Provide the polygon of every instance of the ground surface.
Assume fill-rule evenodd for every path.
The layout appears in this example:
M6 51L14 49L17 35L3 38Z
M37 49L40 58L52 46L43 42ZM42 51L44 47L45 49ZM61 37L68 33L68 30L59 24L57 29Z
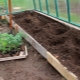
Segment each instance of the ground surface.
M47 60L42 57L32 46L27 43L26 43L26 41L24 42L27 44L28 48L28 52L29 54L27 58L22 60L14 60L10 61L0 62L0 77L3 77L4 80L66 80L50 65L47 61ZM4 25L4 30L8 29L6 30L10 30L5 26ZM3 25L1 21L1 25L0 26L2 26ZM1 32L3 32L3 30L0 31ZM2 28L3 28L3 27L0 27Z
M41 44L49 51L58 59L59 59L61 63L67 67L68 67L69 70L76 74L79 78L79 79L80 80L80 79L79 75L80 77L80 31L76 30L77 29L70 28L67 26L61 24L55 21L50 19L37 14L33 12L34 13L30 12L26 12L18 14L17 15L16 13L15 18L14 20L24 29L31 35Z
M4 80L66 80L50 65L36 50L32 49L34 48L29 46L28 52L29 54L27 58L23 60L8 61L6 62L0 62L0 76L4 78Z
M6 21L7 20L1 20L0 18L0 33L6 33L10 32L9 26Z

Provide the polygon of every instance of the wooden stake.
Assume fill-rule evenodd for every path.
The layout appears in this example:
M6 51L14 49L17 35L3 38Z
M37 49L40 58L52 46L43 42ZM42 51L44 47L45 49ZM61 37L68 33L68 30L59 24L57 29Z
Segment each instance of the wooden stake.
M9 7L9 11L10 23L10 27L12 30L12 9L11 0L8 0Z
M18 33L18 26L15 26L15 32Z

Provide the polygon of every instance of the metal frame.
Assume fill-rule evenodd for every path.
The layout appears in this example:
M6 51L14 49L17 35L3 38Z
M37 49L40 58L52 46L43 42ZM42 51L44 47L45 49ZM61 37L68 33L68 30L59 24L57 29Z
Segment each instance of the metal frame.
M65 20L65 19L60 17L59 12L58 0L53 0L54 5L55 3L54 7L55 5L56 16L51 14L50 12L49 5L49 0L45 0L46 10L46 12L44 12L42 7L43 5L42 4L42 0L37 0L39 4L39 8L37 8L36 0L33 0L34 9L33 7L33 9L40 12L44 13L50 16L54 17L58 19L66 22L76 26L80 27L80 24L73 22L71 20L70 5L70 0L66 0L67 14L67 20ZM7 0L4 0L4 3L6 8L6 12L4 14L0 14L1 15L5 15L6 14L7 16L8 12L8 5ZM21 12L22 12L22 10L18 12L13 12L13 14L15 14ZM25 11L24 9L23 11Z
M34 10L36 10L40 12L44 13L50 16L54 17L58 19L66 22L76 26L80 27L80 24L75 23L71 21L70 6L70 1L68 0L66 0L67 13L68 17L66 18L69 20L66 20L62 18L60 18L59 13L59 11L58 0L54 0L52 1L56 4L55 5L56 16L50 14L50 12L48 2L50 0L45 0L46 7L46 11L48 12L44 12L42 9L42 5L41 0L38 0L39 2L40 9L37 9L37 6L35 9L36 3L36 2L37 1L33 0Z
M3 2L5 6L6 10L5 13L0 14L0 16L4 15L8 15L9 14L8 5L8 0L2 0L5 2ZM22 10L14 12L11 13L14 14L22 12L28 10L26 9L27 10ZM34 1L33 0L34 5L33 5L36 10L36 5ZM25 4L25 6L26 6L26 5Z

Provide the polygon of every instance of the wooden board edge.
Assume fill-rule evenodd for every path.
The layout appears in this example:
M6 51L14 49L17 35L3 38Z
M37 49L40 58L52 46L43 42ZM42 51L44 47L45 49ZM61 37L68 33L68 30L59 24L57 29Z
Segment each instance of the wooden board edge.
M25 56L16 56L12 57L0 58L0 61L5 61L12 60L25 58Z
M47 60L53 67L59 71L62 75L63 76L68 80L78 80L77 76L76 76L71 72L67 70L67 68L62 65L50 52L47 52Z
M24 52L25 54L17 56L10 57L0 58L0 61L5 61L18 59L22 59L27 57L28 55L27 47L25 45L25 51Z
M66 22L60 20L56 18L50 16L46 14L42 13L38 11L35 11L34 9L34 13L35 12L42 15L52 19L59 22L72 28L76 28L74 29L80 30L80 28L76 26Z
M28 56L28 50L26 45L25 48L25 57Z

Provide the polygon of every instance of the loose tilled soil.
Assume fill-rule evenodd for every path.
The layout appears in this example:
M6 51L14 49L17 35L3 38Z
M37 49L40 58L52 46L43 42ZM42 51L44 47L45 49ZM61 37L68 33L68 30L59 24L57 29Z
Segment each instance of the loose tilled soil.
M32 36L43 46L55 56L61 63L67 67L68 67L68 69L77 75L79 79L80 80L80 31L77 30L64 25L58 22L56 22L56 21L41 15L31 11L29 11L31 12L28 11L24 12L17 14L14 15L14 19L16 23L17 23L26 31Z
M28 56L26 59L11 61L4 62L0 62L0 76L4 78L4 80L66 80L50 65L36 50L31 46L29 44L28 47L29 45L28 50L29 55Z

